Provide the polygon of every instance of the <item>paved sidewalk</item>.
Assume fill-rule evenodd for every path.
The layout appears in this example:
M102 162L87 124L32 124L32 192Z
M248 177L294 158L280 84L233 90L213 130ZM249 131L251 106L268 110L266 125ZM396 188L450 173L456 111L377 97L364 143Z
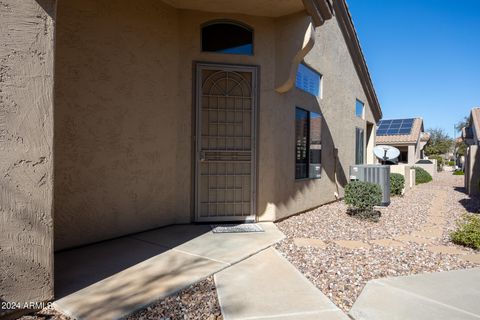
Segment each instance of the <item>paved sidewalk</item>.
M373 280L368 283L355 303L349 314L356 320L408 320L412 319L433 320L469 320L480 319L480 268L442 272Z
M267 319L290 320L298 319L347 320L347 316L337 307L319 290L309 281L275 249L269 248L233 266L214 275L220 305L222 310L222 314L225 320Z
M60 298L54 302L55 308L74 319L118 319L159 299L166 297L246 258L280 241L284 236L273 223L259 223L266 232L250 233L212 233L209 225L177 225L63 252L56 254L56 291Z

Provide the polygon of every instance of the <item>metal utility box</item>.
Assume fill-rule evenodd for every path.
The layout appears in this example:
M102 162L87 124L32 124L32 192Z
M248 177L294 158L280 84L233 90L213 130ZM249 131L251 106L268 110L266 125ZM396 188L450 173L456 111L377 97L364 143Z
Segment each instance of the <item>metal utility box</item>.
M388 206L390 203L390 166L386 165L354 165L350 167L350 172L349 176L351 181L362 181L367 182L374 183L380 186L382 191L382 206Z

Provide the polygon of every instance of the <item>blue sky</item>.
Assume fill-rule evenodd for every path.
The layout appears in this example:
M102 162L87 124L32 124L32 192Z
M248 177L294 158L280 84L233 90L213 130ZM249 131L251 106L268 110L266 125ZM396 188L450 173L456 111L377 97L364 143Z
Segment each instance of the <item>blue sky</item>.
M480 105L480 0L347 0L376 91L381 104L385 119L420 116L424 118L426 129L436 127L444 128L451 137L454 133L453 125L467 115L472 107Z

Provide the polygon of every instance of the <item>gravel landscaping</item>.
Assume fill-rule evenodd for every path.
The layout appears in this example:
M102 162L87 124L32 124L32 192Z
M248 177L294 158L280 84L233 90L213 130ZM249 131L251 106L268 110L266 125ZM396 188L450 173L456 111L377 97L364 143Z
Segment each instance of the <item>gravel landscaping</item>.
M185 289L176 294L159 301L144 309L140 310L126 318L129 320L177 320L182 319L222 320L220 308L218 301L213 277L210 277ZM53 309L44 309L32 315L24 316L19 320L70 320L70 318L60 313Z
M346 214L347 207L343 201L335 202L305 213L291 217L276 224L279 229L289 238L301 237L322 239L323 240L364 240L385 238L408 233L417 229L419 225L426 222L430 205L430 201L432 194L427 190L424 192L411 192L403 197L392 198L392 202L388 207L381 209L380 222L364 221ZM403 212L415 212L415 214L403 214Z
M448 193L449 197L448 196L447 204L445 208L448 220L443 237L443 242L444 244L456 246L460 248L467 249L464 247L455 245L450 240L449 234L456 229L456 221L467 213L480 213L480 198L474 198L470 199L468 195L463 192L463 188L458 187L463 185L464 176L451 176L447 174L441 174L438 180L438 184L440 188L444 188L450 191L452 187L448 183L453 180L455 187L456 185L458 191L452 191ZM473 249L468 249L473 252Z
M64 315L52 308L47 308L33 314L24 316L18 319L19 320L71 320L71 318L65 315Z
M278 250L341 309L348 312L365 285L367 281L378 278L478 267L480 264L463 260L461 254L453 254L432 250L432 246L448 247L455 251L468 254L480 253L474 250L453 244L449 236L456 226L456 220L468 212L480 212L480 199L470 199L462 190L463 176L454 176L449 172L438 173L433 182L417 186L402 197L394 197L389 207L382 209L380 219L377 223L352 217L346 214L346 206L342 200L287 219L277 223L278 228L286 234L286 239L275 245ZM218 320L222 319L213 276L198 283L129 316L128 320L155 319L201 319ZM427 228L435 217L441 220L438 236L426 237L425 243L410 241L409 235ZM69 320L54 310L43 310L34 315L22 317L21 320L35 320L44 319ZM333 242L339 240L356 241L351 247ZM385 244L384 240L392 240L392 244ZM439 212L433 212L432 208L437 208ZM441 193L443 198L435 198Z
M163 320L190 319L221 320L222 318L217 296L215 285L213 277L210 277L185 289L176 294L165 299L157 302L145 309L139 311L126 318L130 320L165 319Z
M276 246L278 250L339 307L345 311L349 310L365 285L367 281L378 278L413 274L425 272L434 272L475 267L480 265L462 260L459 255L432 252L428 249L428 245L446 245L460 249L468 253L475 253L474 250L455 245L449 239L449 234L456 226L455 222L466 210L464 206L468 201L468 210L476 210L473 200L469 200L460 187L464 178L446 172L438 174L433 182L418 186L403 197L394 197L389 207L383 210L379 223L359 220L346 214L346 206L342 201L320 207L310 212L295 216L276 224L288 237ZM398 236L405 235L417 230L427 222L434 195L437 190L445 190L447 195L442 211L446 221L442 236L424 243L407 242L402 246L380 246L370 241L385 238L394 239ZM309 246L296 246L293 238L313 238L323 240L326 244L325 249ZM332 240L357 240L368 244L366 248L349 249L335 244Z

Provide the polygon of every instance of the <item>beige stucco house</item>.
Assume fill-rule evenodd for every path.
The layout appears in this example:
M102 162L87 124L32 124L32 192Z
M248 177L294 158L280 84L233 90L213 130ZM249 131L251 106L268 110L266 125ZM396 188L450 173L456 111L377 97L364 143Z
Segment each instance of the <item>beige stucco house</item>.
M387 145L395 147L400 150L400 155L398 158L398 163L402 164L415 165L420 160L424 158L423 150L430 137L424 130L423 118L410 118L406 119L401 119L381 120L378 124L376 132L376 145Z
M464 166L465 173L464 177L465 181L465 189L469 195L480 195L480 154L479 150L480 142L480 107L472 109L470 114L468 127L462 128L462 138L467 144L467 149Z
M0 298L8 301L53 299L54 252L166 225L198 222L273 221L320 205L342 196L349 166L357 162L373 162L376 124L382 114L345 0L227 0L223 1L171 0L3 0L0 7L0 147L2 151L0 203L0 267L1 271Z

